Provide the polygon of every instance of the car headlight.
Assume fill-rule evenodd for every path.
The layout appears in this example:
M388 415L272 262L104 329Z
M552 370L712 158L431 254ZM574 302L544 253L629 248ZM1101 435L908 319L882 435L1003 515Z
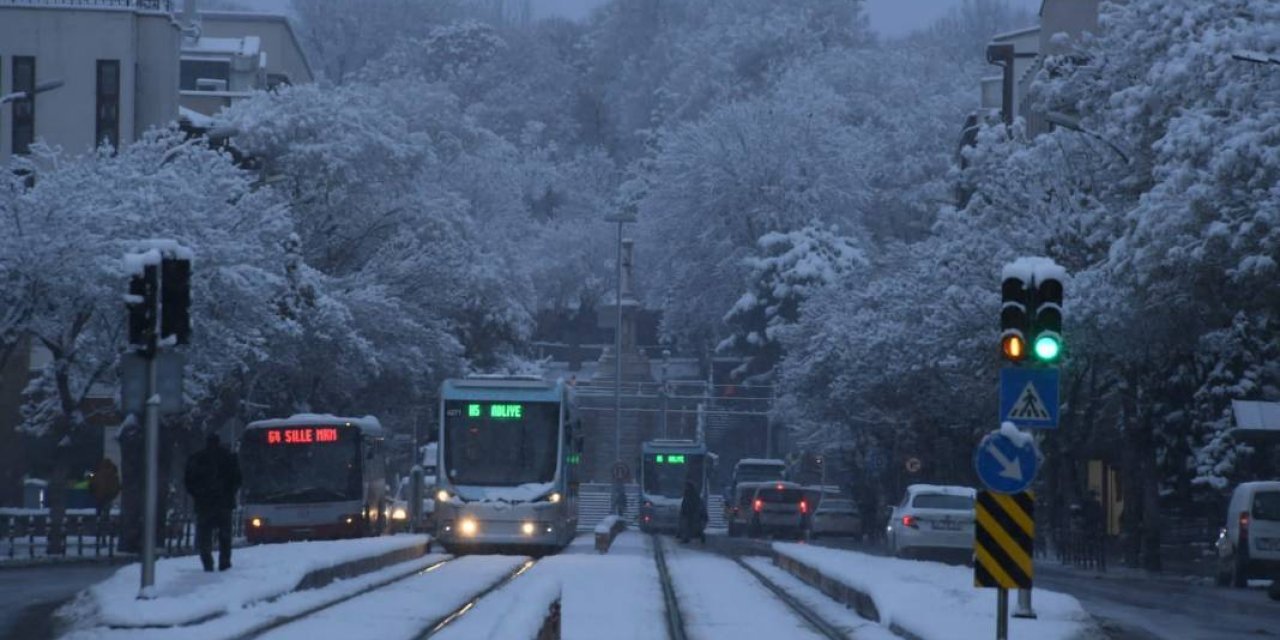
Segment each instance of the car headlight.
M396 507L392 513L392 519L397 520L407 520L407 510L403 507Z
M560 493L556 492L552 492L552 493L548 495L548 501L553 504L559 503L562 497Z
M448 502L450 498L449 492L441 488L436 494L436 500L439 502Z

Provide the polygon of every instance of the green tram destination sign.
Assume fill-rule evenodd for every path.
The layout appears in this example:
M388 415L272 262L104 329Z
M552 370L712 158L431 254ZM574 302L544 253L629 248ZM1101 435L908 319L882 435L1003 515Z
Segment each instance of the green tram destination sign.
M658 464L685 464L686 460L684 454L670 454L666 455L662 454L657 454L654 461Z
M488 404L487 417L491 419L504 420L514 420L523 418L523 405L519 404ZM467 405L467 418L478 418L485 417L484 405L472 403Z

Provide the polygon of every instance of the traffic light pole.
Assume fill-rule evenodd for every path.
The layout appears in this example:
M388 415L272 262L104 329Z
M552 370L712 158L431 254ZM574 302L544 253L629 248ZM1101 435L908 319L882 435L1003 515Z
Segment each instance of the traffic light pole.
M154 597L156 543L158 486L159 417L160 399L157 390L157 346L154 331L146 353L147 363L147 377L144 427L145 431L145 458L144 521L141 586L140 598L149 599Z

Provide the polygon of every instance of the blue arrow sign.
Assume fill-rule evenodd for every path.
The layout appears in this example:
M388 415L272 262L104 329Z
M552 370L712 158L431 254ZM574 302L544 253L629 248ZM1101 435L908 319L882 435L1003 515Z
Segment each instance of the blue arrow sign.
M999 422L1011 422L1018 427L1029 428L1057 428L1059 417L1059 369L1003 368L1000 377L1000 409Z
M1040 464L1040 453L1029 435L1018 432L1011 424L1007 423L1001 430L990 433L982 440L975 451L974 458L975 469L980 479L987 488L996 493L1015 494L1026 490L1034 479Z

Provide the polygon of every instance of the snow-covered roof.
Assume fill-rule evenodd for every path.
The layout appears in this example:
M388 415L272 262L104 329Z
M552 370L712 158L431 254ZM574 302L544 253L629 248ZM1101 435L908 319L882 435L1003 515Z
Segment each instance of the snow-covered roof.
M908 486L907 490L910 495L917 495L922 493L961 496L973 498L976 497L976 490L970 487L943 485L921 484L913 484Z
M690 440L657 439L642 443L642 449L644 453L655 452L670 452L705 453L706 449L705 444Z
M1002 42L1033 34L1037 34L1042 28L1038 25L1032 26L997 34L992 36L991 41L996 42Z
M738 460L737 465L759 465L782 466L785 468L786 464L783 460L777 459L745 458Z
M485 376L462 379L450 379L443 382L442 389L442 397L447 400L466 400L489 401L511 400L537 402L557 402L561 400L564 386L558 381L553 383L545 381L535 376Z
M365 435L380 436L384 434L383 428L377 418L373 416L367 416L360 418L335 416L330 414L322 414L300 413L287 418L262 420L251 423L245 429L256 429L300 426L343 425L350 425L358 427Z
M213 127L215 123L214 118L188 108L179 106L179 111L180 119L185 121L194 127L205 129L209 129Z
M201 37L196 41L184 44L181 51L183 54L257 56L261 50L261 39L256 36L246 36L242 37Z
M1026 282L1035 281L1040 282L1050 278L1057 279L1065 284L1067 277L1066 269L1055 263L1051 258L1043 257L1022 257L1002 267L1002 279L1016 277Z
M1271 432L1280 433L1280 403L1272 402L1233 400L1232 407L1236 425L1235 430Z

